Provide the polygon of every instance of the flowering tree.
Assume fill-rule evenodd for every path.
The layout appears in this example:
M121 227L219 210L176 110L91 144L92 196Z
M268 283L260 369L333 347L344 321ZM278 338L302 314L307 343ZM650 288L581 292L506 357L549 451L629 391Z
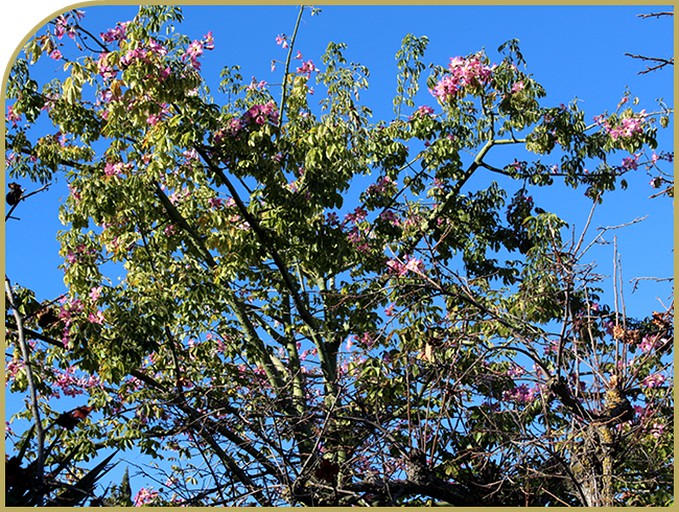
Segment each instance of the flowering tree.
M588 250L606 232L569 234L564 220L534 204L530 187L583 187L594 208L632 172L672 159L671 153L655 152L657 123L666 124L669 111L636 111L623 100L614 112L598 115L589 126L579 105L543 106L544 89L525 71L523 58L514 40L500 47L497 64L484 52L452 58L446 66L435 66L427 81L434 106L416 106L428 38L406 36L397 57L399 69L393 121L372 123L358 93L367 86L368 69L345 60L343 44L331 43L318 66L309 61L293 64L295 36L277 38L287 52L279 96L262 83L242 84L238 66L224 68L220 90L228 99L217 105L200 73L201 55L215 47L211 33L196 41L165 29L182 21L178 8L152 6L96 37L86 29L80 11L65 12L29 42L12 68L7 89L6 146L9 177L47 183L59 175L71 189L59 213L65 228L59 235L67 294L43 300L6 278L7 379L12 392L27 394L26 408L16 417L30 420L31 429L11 435L16 450L7 462L7 504L338 505L665 505L672 501L672 306L641 319L628 318L618 303L602 304L603 284L591 269ZM136 449L160 461L154 473L162 485L132 495L130 478L104 493L95 486L120 450ZM67 72L65 78L39 85L30 70L50 59ZM12 187L11 210L33 206L19 183ZM57 410L55 399L64 394L82 401L73 410ZM510 153L504 166L490 165L487 155ZM323 97L319 110L308 101L313 84ZM366 184L359 195L346 193L354 183ZM46 116L52 128L35 131Z

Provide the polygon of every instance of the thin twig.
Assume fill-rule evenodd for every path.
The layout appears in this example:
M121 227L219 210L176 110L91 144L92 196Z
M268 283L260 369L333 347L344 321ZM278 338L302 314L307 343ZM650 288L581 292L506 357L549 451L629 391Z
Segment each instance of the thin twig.
M675 12L669 11L661 11L663 12L651 13L639 14L638 17L644 19L646 19L652 17L673 16Z
M9 211L6 215L6 221L11 218L16 218L11 216L15 209L18 207L19 203L36 194L43 191L48 189L51 183L49 183L36 190L20 197L16 203L11 207Z
M288 49L288 53L286 57L284 75L282 85L282 89L281 102L279 108L278 130L280 130L282 126L285 103L287 95L287 83L289 75L289 71L292 54L297 34L301 21L303 11L305 6L300 6L298 15Z

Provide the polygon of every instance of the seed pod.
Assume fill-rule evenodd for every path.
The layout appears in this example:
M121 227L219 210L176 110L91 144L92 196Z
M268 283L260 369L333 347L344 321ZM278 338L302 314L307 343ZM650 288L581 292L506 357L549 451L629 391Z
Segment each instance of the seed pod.
M38 325L43 329L45 329L53 326L60 320L53 308L46 308L40 310L36 315Z
M23 195L24 191L19 184L15 183L9 183L8 186L10 190L6 196L6 201L8 205L13 206L17 204L20 200Z

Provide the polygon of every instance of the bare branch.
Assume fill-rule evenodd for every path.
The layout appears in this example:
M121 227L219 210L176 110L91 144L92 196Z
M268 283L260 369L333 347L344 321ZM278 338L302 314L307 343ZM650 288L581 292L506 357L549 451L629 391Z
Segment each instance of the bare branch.
M653 17L657 17L656 18L664 16L673 16L675 12L671 11L664 11L662 12L653 13L639 14L638 17L644 19L645 19Z

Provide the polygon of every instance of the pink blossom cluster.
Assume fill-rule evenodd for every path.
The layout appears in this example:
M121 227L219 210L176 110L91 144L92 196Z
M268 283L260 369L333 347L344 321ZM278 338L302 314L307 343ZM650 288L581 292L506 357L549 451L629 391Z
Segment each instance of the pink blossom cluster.
M152 38L151 37L146 45L139 45L135 48L127 51L120 61L122 66L128 66L133 63L140 61L146 63L151 63L155 57L164 57L168 52L167 48L164 45Z
M422 274L424 270L424 266L422 261L418 259L414 258L406 258L406 262L405 264L401 262L397 259L392 259L388 260L386 264L389 268L391 272L395 273L399 276L403 276L409 272L412 272Z
M397 214L391 210L386 210L382 212L381 212L379 216L380 219L384 221L388 222L394 226L398 226L400 224L400 220Z
M636 170L638 167L638 163L639 155L631 155L633 156L623 158L622 163L622 168L625 170Z
M269 122L276 124L278 123L278 113L276 105L273 101L270 101L265 104L258 104L254 105L244 114L243 119L246 123L253 123L259 125L263 125Z
M518 81L513 84L511 90L509 91L513 94L515 94L521 91L525 88L525 85L523 81Z
M147 124L151 126L155 126L166 117L170 113L168 104L162 104L160 112L149 113L146 120Z
M67 396L73 397L78 396L84 393L86 389L97 386L101 383L97 376L80 377L75 376L75 369L72 365L64 371L56 370L57 374L55 380L55 386L57 389L52 391L52 396L58 398L60 397L60 392Z
M62 305L59 311L59 316L65 325L62 334L62 344L67 349L70 342L70 327L73 321L73 317L77 316L85 308L79 299L66 300L68 299L62 299ZM70 256L72 253L68 252Z
M144 488L142 487L135 496L133 502L133 506L140 507L151 503L158 497L159 493L158 491L151 489Z
M642 340L639 345L640 350L645 353L649 352L655 348L663 345L668 341L664 338L658 339L655 337L648 336L644 336Z
M376 183L369 186L366 190L366 194L373 196L379 196L394 189L395 183L388 176L380 177Z
M509 391L504 391L502 396L504 401L508 401L513 402L519 404L525 404L529 403L533 401L536 395L536 388L529 388L526 384L522 384Z
M213 137L213 142L217 145L221 143L227 136L231 137L235 137L245 126L243 120L239 118L231 118L226 122L226 126L216 131Z
M604 128L604 129L614 142L619 139L628 139L643 132L645 124L645 120L646 114L644 109L638 114L623 118L616 126L611 126L610 122L601 115L594 117L595 122Z
M22 121L22 114L15 111L14 109L14 105L11 105L7 107L7 115L6 117L7 121L11 122L13 127L16 127L18 122Z
M6 363L5 373L6 377L6 386L14 379L21 369L25 368L25 363L19 359L12 359Z
M653 437L657 439L658 438L665 434L666 426L663 424L658 422L654 422L651 427L651 428L650 432Z
M110 163L112 162L106 162L104 169L104 174L107 176L118 176L132 169L132 164L120 162Z
M312 60L308 60L308 61L302 63L302 65L296 69L296 72L301 75L305 75L310 78L312 72L316 72L319 70L318 69L314 64Z
M354 226L347 234L347 238L349 242L357 251L361 253L365 253L369 252L370 248L367 240L357 227Z
M89 250L85 245L81 244L76 247L75 252L71 251L67 251L66 260L71 264L75 263L83 259L96 254L95 250L91 248Z
M358 223L366 219L367 215L367 211L362 207L358 206L353 212L346 214L344 220L344 224L353 222L354 223Z
M314 347L310 349L307 349L301 352L299 357L301 361L306 361L309 357L313 357L313 358L317 357L318 353L318 351L317 347Z
M280 34L276 36L275 40L277 45L281 46L283 49L287 49L289 46L286 34Z
M451 58L448 68L448 72L435 86L430 92L442 103L446 103L452 100L463 96L471 90L485 86L491 80L493 68L484 64L479 53L468 58L458 57Z
M200 70L201 66L200 62L198 60L205 50L210 50L214 49L214 39L211 31L206 34L202 40L195 40L190 43L183 57L183 60L190 61L191 66L196 70Z
M120 42L125 39L126 35L127 27L129 24L129 22L118 22L115 27L101 33L100 36L103 41L107 43L111 43L116 41Z
M54 30L54 34L59 40L63 38L64 35L68 35L71 39L75 39L76 31L75 25L71 23L71 13L66 13L57 17L54 22L55 26ZM73 12L78 20L83 19L85 12L77 10Z
M362 346L367 349L369 349L373 347L376 341L374 337L371 333L366 332L366 333L361 334L363 335L355 338L356 342Z
M666 380L664 376L660 373L656 373L648 376L643 380L642 385L648 388L656 388L661 386Z
M249 91L264 90L267 86L268 85L266 81L265 80L261 80L257 81L256 77L253 76L251 82L246 88L247 91Z
M428 116L432 117L434 114L434 110L433 108L429 106L424 105L419 107L418 108L410 117L411 120L416 117L423 117Z
M110 53L101 53L97 61L97 69L99 74L104 80L108 81L113 79L117 76L117 71L108 61Z
M209 198L208 201L208 205L212 208L221 208L223 204L223 199L219 198Z

